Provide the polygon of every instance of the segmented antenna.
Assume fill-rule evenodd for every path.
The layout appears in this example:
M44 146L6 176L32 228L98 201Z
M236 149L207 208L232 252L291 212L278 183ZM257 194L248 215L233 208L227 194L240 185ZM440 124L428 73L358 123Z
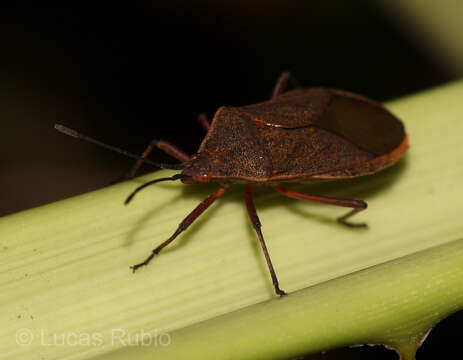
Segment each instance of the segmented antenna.
M105 148L123 155L134 159L143 161L145 163L155 166L159 168L166 169L179 170L183 168L183 164L167 164L155 162L150 160L134 154L127 151L104 143L71 129L59 124L54 124L55 129L69 136L84 140L90 142L99 146Z

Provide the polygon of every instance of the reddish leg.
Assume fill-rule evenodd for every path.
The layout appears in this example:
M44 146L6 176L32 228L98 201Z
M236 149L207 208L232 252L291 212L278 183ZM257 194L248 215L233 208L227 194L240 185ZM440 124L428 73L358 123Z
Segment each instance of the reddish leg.
M133 266L130 267L135 272L139 267L147 265L162 249L173 241L179 234L185 230L216 200L223 194L225 190L225 186L221 186L216 192L208 197L199 204L179 225L177 229L171 237L162 243L157 247L153 249L151 255L144 260L144 261Z
M186 162L190 160L190 156L188 155L183 151L174 145L168 142L161 140L153 140L152 144L161 150L162 150L168 154L182 162Z
M291 82L291 85L295 88L296 88L300 87L298 83L291 74L290 72L285 72L281 73L274 86L274 87L271 99L273 99L277 97L283 93L286 89L288 82Z
M245 192L245 196L246 204L249 216L252 224L258 236L260 244L264 253L265 258L269 269L273 284L276 294L280 296L287 295L284 291L279 288L279 284L269 255L261 230L261 224L257 214L256 210L252 196L252 192L254 187L253 185L247 185Z
M285 91L287 84L291 76L290 72L284 72L282 73L281 73L274 86L271 99L274 99Z
M144 160L150 153L154 147L156 147L182 162L182 163L186 162L190 160L190 156L180 149L174 145L166 141L160 140L152 140L141 156ZM133 178L143 162L142 160L138 160L133 166L127 173L123 178ZM202 113L198 116L198 120L207 133L210 127L210 123L206 114Z
M198 116L198 120L199 122L206 132L208 132L210 127L210 123L206 114L204 113L202 113Z
M168 142L161 140L152 140L141 156L144 160L150 153L154 147L156 147L182 162L187 162L190 158L185 152L178 148L174 145ZM124 177L127 178L133 178L143 162L142 160L137 160L133 166L127 173Z
M290 190L279 185L274 188L286 196L293 198L310 202L317 202L326 204L354 208L350 212L345 215L338 218L337 221L345 225L352 227L364 227L368 225L364 223L353 223L346 221L349 218L359 212L367 208L367 203L362 200L348 199L335 198L316 195L305 194Z

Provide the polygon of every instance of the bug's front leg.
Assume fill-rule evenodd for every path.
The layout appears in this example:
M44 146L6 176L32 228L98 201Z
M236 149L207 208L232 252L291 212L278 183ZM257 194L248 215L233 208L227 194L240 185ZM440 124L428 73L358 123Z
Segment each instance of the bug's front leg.
M337 221L342 224L351 227L365 227L368 225L365 223L353 223L346 221L349 218L361 211L367 208L367 204L364 200L349 199L345 199L322 196L302 193L287 189L280 185L274 186L276 190L289 197L310 202L317 202L326 204L354 208L348 213L338 218Z
M146 159L153 149L155 147L156 147L182 162L187 162L190 158L185 152L174 145L166 141L160 140L152 140L145 150L141 155L142 159ZM133 178L143 162L143 160L137 160L131 169L125 174L124 178Z
M172 242L179 234L187 229L201 214L221 196L222 196L226 188L225 186L221 186L217 191L202 201L185 219L181 222L176 230L171 237L152 250L151 254L142 262L130 267L135 272L139 268L148 264L155 256L159 254L161 250Z
M191 157L182 150L175 145L163 140L158 140L156 139L151 141L141 156L144 159L146 159L153 149L156 147L171 156L183 163L189 161ZM126 174L122 178L126 179L129 178L133 178L143 162L143 160L138 160ZM206 132L210 129L210 121L205 113L201 113L198 117L198 121Z

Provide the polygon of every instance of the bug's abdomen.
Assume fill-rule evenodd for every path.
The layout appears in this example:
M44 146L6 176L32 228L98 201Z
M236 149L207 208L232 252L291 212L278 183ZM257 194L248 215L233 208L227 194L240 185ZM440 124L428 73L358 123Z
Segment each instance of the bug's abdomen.
M402 123L393 115L383 107L376 103L363 101L354 97L356 95L336 90L331 91L338 92L333 95L329 105L321 117L312 122L316 127L328 130L333 133L343 137L362 149L378 156L384 155L391 152L399 146L405 137L405 131ZM340 94L350 95L352 96L344 96Z
M262 125L259 126L260 138L263 140L265 148L271 159L271 177L298 178L302 177L307 178L317 174L321 174L335 170L350 167L355 164L363 164L376 156L361 149L347 140L326 130L310 127L294 129L276 128Z

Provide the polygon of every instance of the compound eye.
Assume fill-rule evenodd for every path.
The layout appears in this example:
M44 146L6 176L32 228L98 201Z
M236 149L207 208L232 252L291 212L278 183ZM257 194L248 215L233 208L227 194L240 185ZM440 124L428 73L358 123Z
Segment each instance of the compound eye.
M202 181L208 181L211 177L212 176L208 173L202 173L200 176Z

